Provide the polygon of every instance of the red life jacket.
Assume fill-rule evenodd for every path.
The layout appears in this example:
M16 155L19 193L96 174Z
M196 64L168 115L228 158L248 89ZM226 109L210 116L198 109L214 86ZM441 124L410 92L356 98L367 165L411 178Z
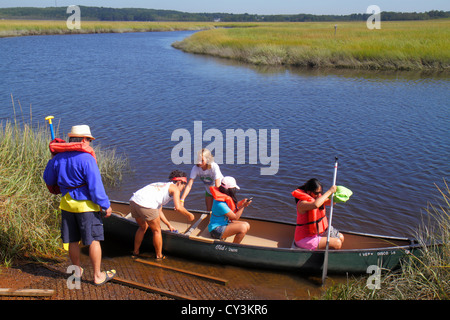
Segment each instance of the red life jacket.
M324 231L328 228L328 223L327 218L325 212L325 208L323 205L323 209L318 208L311 210L307 211L306 214L299 214L297 208L297 217L296 238L301 234L305 234L310 236L322 233ZM316 201L314 199L301 189L297 189L291 194L300 201L312 202ZM306 215L306 221L304 220Z
M210 187L210 190L213 197L216 201L226 202L226 203L230 209L234 212L235 212L236 208L236 206L232 198L229 196L219 191L219 188L215 187Z
M97 163L96 155L92 147L90 147L87 143L79 142L74 142L68 143L62 139L56 138L50 142L49 146L50 152L54 155L64 152L72 151L76 151L83 152L91 154L94 158ZM60 189L58 185L51 186L47 184L47 187L52 194L59 194L61 193ZM73 189L83 186L83 185L76 187Z
M67 143L65 140L57 138L56 138L50 142L49 146L50 152L54 155L58 153L66 152L71 151L76 151L88 153L92 155L96 161L97 162L96 156L94 151L92 147L87 143L79 142L71 142Z

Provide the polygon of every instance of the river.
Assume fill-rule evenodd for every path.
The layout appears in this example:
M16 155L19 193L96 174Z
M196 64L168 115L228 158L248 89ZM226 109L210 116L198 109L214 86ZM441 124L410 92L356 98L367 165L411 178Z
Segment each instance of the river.
M18 115L18 100L23 110L19 117L29 121L31 108L33 124L44 126L46 115L53 115L60 137L65 137L73 124L88 124L97 140L93 142L106 148L113 147L128 157L132 169L118 187L108 189L109 197L118 200L128 200L134 191L151 182L165 181L172 169L184 170L189 176L198 146L212 147L223 174L234 176L241 188L238 197L253 197L253 205L244 211L247 216L294 222L296 214L291 192L310 178L317 177L327 189L332 183L335 156L339 158L337 184L350 188L355 193L347 203L335 206L333 224L339 229L411 237L422 221L428 202L435 202L440 197L435 184L442 188L450 175L449 155L450 97L448 76L407 72L371 72L340 70L307 70L253 66L204 56L188 54L172 48L171 44L190 35L190 32L178 32L37 36L0 39L0 119L4 121L14 116L11 100L13 94ZM201 181L196 181L186 204L187 208L204 209L204 190ZM234 137L251 136L242 147Z

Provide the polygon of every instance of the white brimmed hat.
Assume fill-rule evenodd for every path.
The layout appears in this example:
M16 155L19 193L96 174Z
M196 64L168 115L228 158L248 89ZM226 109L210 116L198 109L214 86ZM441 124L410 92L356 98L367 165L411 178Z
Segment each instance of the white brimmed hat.
M237 186L236 181L233 177L229 176L227 176L222 179L221 184L224 188L228 189L231 188L235 188L240 189L238 185Z
M71 132L67 135L70 137L87 137L91 139L95 140L91 133L90 128L88 125L76 125L78 126L74 126L71 128Z

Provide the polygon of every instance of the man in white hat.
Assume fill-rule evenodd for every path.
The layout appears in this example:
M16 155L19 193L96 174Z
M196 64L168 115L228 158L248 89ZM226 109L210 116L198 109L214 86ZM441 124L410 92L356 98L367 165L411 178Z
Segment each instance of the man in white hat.
M83 273L80 263L80 251L79 242L82 241L84 245L89 245L89 254L94 270L94 284L99 285L104 284L113 278L117 274L115 270L101 272L101 260L102 254L100 242L104 240L103 226L101 213L103 209L106 213L106 217L110 216L112 212L109 199L104 188L94 152L89 143L96 138L92 136L89 126L85 125L72 126L69 136L69 143L62 143L58 151L48 163L44 172L44 179L47 185L53 186L57 185L61 191L62 196L60 206L62 219L61 230L62 241L69 244L69 255L73 265L78 266L75 276L81 277Z
M91 133L90 128L88 125L76 125L78 126L74 126L71 128L71 132L68 134L69 138L77 137L80 138L84 138L88 139L95 140ZM71 140L68 141L71 142Z

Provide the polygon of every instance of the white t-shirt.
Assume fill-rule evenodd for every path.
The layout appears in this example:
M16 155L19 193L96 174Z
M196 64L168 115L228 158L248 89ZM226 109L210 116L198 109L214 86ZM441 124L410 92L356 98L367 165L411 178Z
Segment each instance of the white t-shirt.
M148 185L140 189L134 193L130 200L143 207L153 209L158 209L162 206L168 203L172 198L169 194L169 188L172 182L156 182Z
M200 177L200 179L204 184L206 190L210 195L210 190L208 189L212 186L215 186L215 181L216 179L220 179L224 178L217 163L213 162L211 165L211 169L204 170L198 166L197 165L193 166L193 167L190 174L190 179L195 179L196 177Z

